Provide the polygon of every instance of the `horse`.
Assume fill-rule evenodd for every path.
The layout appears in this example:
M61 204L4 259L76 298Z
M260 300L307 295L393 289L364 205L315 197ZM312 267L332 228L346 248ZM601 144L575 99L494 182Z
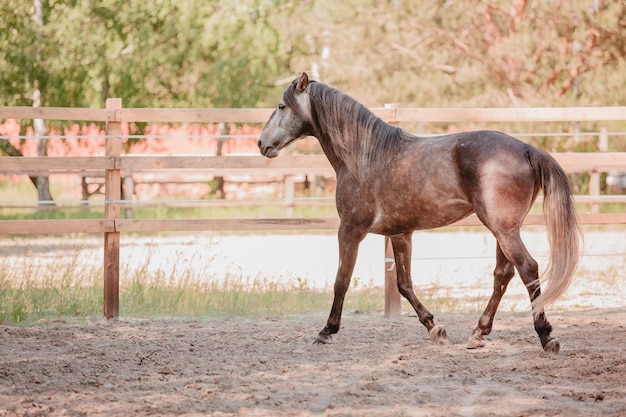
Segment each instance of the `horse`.
M561 343L551 335L552 329L544 310L567 290L577 269L581 231L567 177L562 168L548 153L501 132L491 130L473 131L429 137L415 136L380 119L363 105L342 91L310 79L303 73L285 89L281 100L264 126L258 141L259 153L268 158L276 158L282 149L297 140L309 136L316 137L336 174L336 206L340 221L338 229L339 264L334 285L334 299L326 325L315 338L316 343L331 343L333 335L339 332L344 299L350 283L360 243L369 232L390 237L394 255L399 293L408 300L434 343L447 344L447 334L444 326L435 324L434 317L415 295L411 276L412 232L450 225L474 213L496 238L496 261L493 290L485 310L468 340L466 347L472 349L485 346L484 336L490 334L497 308L516 269L529 295L535 330L545 351L558 354ZM519 232L523 222L540 191L544 194L543 206L550 251L548 266L540 278L538 264L524 245Z

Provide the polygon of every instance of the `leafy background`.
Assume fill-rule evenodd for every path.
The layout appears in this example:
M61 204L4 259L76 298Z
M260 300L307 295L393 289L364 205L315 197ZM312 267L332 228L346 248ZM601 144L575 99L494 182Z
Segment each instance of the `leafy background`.
M626 2L620 1L586 0L581 1L527 0L490 1L460 0L417 1L384 0L241 0L235 1L157 0L33 0L16 2L4 0L0 3L0 72L0 105L32 105L36 83L41 91L43 106L102 107L106 97L122 97L126 107L271 107L287 82L304 70L312 72L314 77L345 90L370 107L390 103L420 107L459 106L607 106L624 104L624 75L626 71ZM38 4L42 10L40 23L34 17Z

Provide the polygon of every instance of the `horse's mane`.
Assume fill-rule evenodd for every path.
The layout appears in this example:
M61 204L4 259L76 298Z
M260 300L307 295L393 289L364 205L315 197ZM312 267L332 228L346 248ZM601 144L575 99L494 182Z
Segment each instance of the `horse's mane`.
M350 173L358 179L362 179L365 173L385 163L386 156L393 152L393 145L404 135L401 129L390 125L379 118L363 105L343 92L319 82L309 82L308 89L311 105L311 116L320 141L328 141L337 157L343 161ZM295 84L284 93L286 104L296 108L294 93Z

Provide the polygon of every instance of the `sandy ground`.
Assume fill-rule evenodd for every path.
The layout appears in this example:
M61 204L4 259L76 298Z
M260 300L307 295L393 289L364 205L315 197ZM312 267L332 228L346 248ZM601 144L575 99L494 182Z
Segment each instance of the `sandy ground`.
M500 314L486 348L467 351L463 345L478 317L440 316L449 333L450 343L445 348L431 343L414 317L383 319L380 314L346 314L342 329L331 345L312 344L313 336L324 324L324 315L297 316L278 319L244 319L95 322L80 324L55 322L28 328L0 327L0 416L96 415L339 416L626 416L626 309L601 309L550 314L563 348L558 356L542 352L528 316L520 313Z
M478 315L441 315L436 319L448 329L449 344L444 347L432 344L414 316L384 319L382 313L360 314L352 312L345 313L341 331L330 345L312 344L315 334L324 326L327 312L278 318L133 321L44 321L33 327L0 326L0 416L98 415L333 416L626 416L626 287L621 280L626 251L624 231L588 231L579 276L568 293L547 313L563 346L559 355L543 353L535 333L522 284L512 284L484 349L466 350L464 345L478 319ZM167 270L170 258L203 268L209 263L218 274L236 272L242 275L276 274L285 278L318 276L315 286L328 286L337 265L334 236L290 236L232 237L183 237L123 239L122 263L129 265L152 253L151 267ZM437 282L442 291L459 295L489 294L494 247L488 235L477 233L416 234L414 273L416 289ZM5 262L26 255L41 262L76 252L76 243L65 237L0 241L0 255ZM382 285L382 240L365 241L355 275ZM101 237L80 244L90 261L101 262ZM542 231L525 236L532 253L542 262Z

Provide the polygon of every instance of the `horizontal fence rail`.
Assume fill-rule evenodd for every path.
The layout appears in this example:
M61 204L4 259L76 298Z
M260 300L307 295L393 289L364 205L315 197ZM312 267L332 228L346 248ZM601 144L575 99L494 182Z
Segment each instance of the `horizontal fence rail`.
M119 314L119 267L120 233L170 231L287 230L331 230L338 228L338 218L234 219L178 219L138 220L121 218L121 211L129 201L122 199L120 190L122 176L144 171L189 170L201 171L216 176L252 174L264 174L290 176L304 174L335 175L324 155L285 155L271 160L258 156L190 156L122 155L120 143L123 138L121 124L126 122L175 123L264 123L274 109L157 109L123 108L120 99L109 99L105 109L85 109L50 107L0 107L0 119L31 119L106 122L106 151L104 156L82 157L0 157L0 173L39 176L62 173L99 172L104 179L105 201L105 214L103 219L87 220L38 220L0 221L0 234L103 233L105 237L104 250L104 316L115 319ZM430 108L426 109L386 107L370 109L379 117L391 124L410 122L575 122L626 121L626 107L540 108L476 108L470 109ZM599 194L599 172L626 171L626 152L595 152L591 153L554 153L553 155L567 173L590 173L590 195L576 196L577 202L599 203L610 202L626 203L626 196L607 196ZM389 270L386 274L385 295L385 315L390 316L399 314L400 297L395 284L395 273ZM626 213L605 214L592 212L578 214L582 224L626 224ZM525 221L525 225L544 225L543 215L528 215ZM482 224L474 215L455 223L456 226L473 226ZM387 257L390 249L386 244Z
M339 224L339 219L335 217L327 218L290 218L230 219L129 219L107 220L101 219L0 221L1 234L23 234L27 235L46 234L126 232L216 231L255 231L270 230L275 231L298 230L336 230ZM602 214L587 213L578 215L581 224L605 225L610 224L626 224L626 219L623 213L608 213ZM452 226L482 226L483 224L474 214L453 224ZM525 218L524 225L529 226L545 225L544 216L531 214Z
M273 109L216 108L212 109L186 108L156 109L152 108L88 109L57 107L14 107L0 107L0 119L40 119L49 120L118 122L197 123L263 123L268 119ZM406 122L554 122L562 121L577 122L602 121L626 121L626 106L616 107L584 107L516 108L401 108L387 107L369 109L379 117L389 123Z
M44 174L51 171L66 172L90 170L119 169L129 172L145 170L167 170L190 169L210 172L220 175L247 173L257 174L261 172L291 175L304 173L335 174L330 164L324 155L283 155L278 158L270 159L260 156L152 156L86 157L2 157L0 170L5 173L20 173L25 171ZM567 173L577 173L595 171L604 172L626 170L626 152L602 152L575 153L552 153L552 155Z

